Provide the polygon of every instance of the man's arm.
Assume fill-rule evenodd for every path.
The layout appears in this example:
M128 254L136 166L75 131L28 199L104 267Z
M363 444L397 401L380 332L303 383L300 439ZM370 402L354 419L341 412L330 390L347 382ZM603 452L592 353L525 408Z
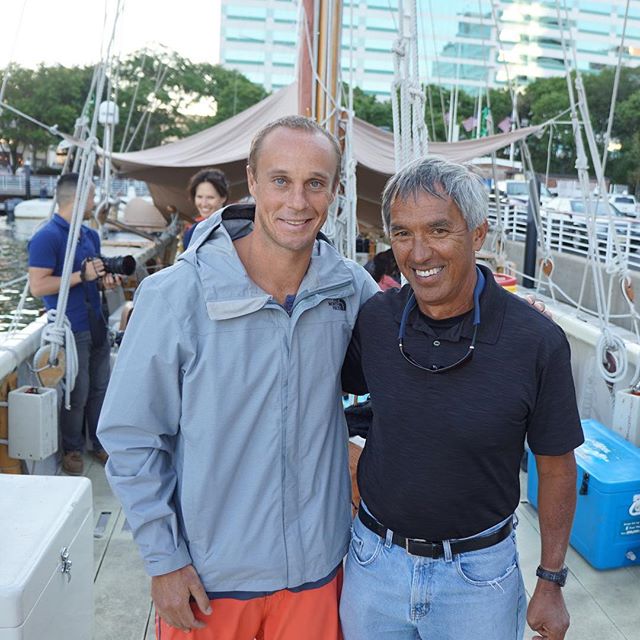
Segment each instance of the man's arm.
M204 626L194 616L189 603L192 595L204 615L210 612L205 590L191 562L190 554L182 532L174 498L177 482L173 444L179 431L182 404L181 395L181 371L188 349L184 344L182 329L164 295L151 279L143 282L139 289L135 305L108 388L98 427L98 436L109 456L106 471L111 487L119 498L144 561L146 571L152 578L152 595L159 615L171 625L183 630Z
M59 293L62 279L61 277L52 275L54 269L31 266L28 270L29 287L32 294L37 297L56 294ZM98 257L92 261L87 261L85 268L84 281L91 282L105 275L103 263ZM70 283L70 287L76 286L82 283L81 271L72 272Z
M563 455L555 456L535 455L539 479L538 508L541 539L541 559L540 564L544 569L556 572L563 567L576 505L576 466L574 453L572 451ZM562 640L569 626L569 615L564 602L561 587L549 581L539 578L528 608L527 619L529 626L539 634L534 639Z

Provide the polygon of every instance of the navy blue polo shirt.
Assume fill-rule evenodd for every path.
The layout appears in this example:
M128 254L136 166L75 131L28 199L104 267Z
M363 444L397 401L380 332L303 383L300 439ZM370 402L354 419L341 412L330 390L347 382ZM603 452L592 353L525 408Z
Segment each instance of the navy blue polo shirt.
M514 512L520 499L519 467L526 438L535 455L562 455L583 443L571 369L569 343L560 327L496 283L489 270L481 267L487 281L480 299L480 323L473 357L458 368L438 374L422 371L406 361L397 347L400 319L411 290L409 286L375 295L361 308L343 370L343 389L356 393L371 392L373 419L358 469L359 489L368 509L382 524L403 536L434 541L471 536L496 524ZM473 334L472 311L458 318L458 322L433 322L416 307L409 316L405 336L405 348L417 362L426 367L450 365L466 354Z
M52 275L60 277L63 270L66 247L70 226L68 222L58 214L54 214L51 220L43 227L34 234L29 243L29 266L42 268L53 269ZM98 318L100 313L100 300L97 281L77 285L71 288L69 292L66 314L71 324L73 332L89 331L89 324L86 303L87 298L96 312ZM100 257L100 241L98 232L82 225L75 254L72 272L80 271L82 261L87 258ZM58 300L58 294L42 296L47 309L56 308Z

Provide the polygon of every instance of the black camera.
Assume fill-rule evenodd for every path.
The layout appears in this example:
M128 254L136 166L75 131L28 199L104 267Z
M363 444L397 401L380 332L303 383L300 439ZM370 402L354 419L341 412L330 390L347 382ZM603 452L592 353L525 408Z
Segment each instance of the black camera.
M103 256L99 256L103 263L104 268L107 273L129 276L135 272L136 268L136 259L131 255L127 255L123 256L109 257Z

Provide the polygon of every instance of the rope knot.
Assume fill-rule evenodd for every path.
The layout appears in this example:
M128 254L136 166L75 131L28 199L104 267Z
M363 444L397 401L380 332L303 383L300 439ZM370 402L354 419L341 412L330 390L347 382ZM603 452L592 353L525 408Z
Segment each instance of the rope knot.
M402 38L397 38L392 46L392 53L400 57L404 57L406 54L406 41Z

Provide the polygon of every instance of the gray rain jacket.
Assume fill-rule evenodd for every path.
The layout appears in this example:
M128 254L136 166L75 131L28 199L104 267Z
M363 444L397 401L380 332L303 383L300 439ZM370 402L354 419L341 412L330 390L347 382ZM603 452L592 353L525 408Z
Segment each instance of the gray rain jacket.
M280 590L323 579L339 564L347 549L350 525L350 482L348 470L347 432L341 399L340 370L360 306L379 289L362 267L342 258L328 242L316 240L310 265L299 289L291 315L249 279L231 241L251 230L252 208L231 205L199 225L193 242L176 264L144 280L114 368L99 423L98 436L110 456L106 469L110 484L121 501L150 576L164 574L192 563L208 592Z

